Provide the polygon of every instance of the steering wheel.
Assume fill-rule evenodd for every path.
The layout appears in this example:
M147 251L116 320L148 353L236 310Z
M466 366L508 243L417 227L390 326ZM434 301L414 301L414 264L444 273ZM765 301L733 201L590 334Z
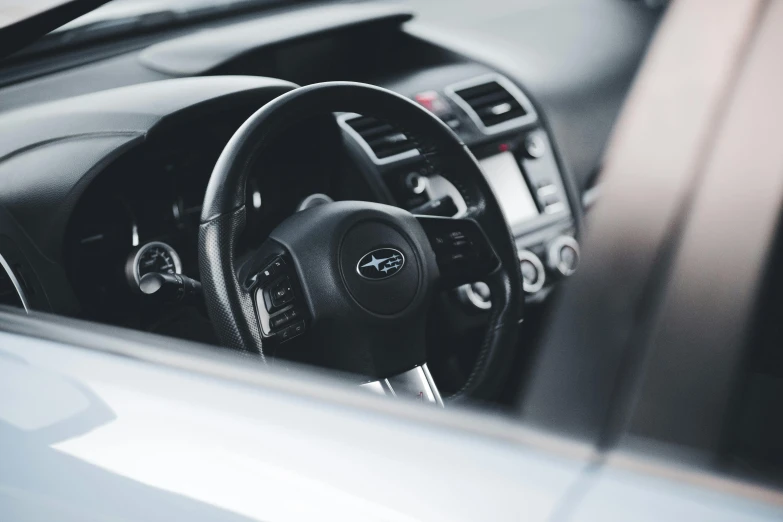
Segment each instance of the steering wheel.
M287 341L304 333L313 347L297 358L358 376L364 382L405 382L410 389L410 380L398 378L419 370L432 389L413 393L441 399L426 368L426 317L435 291L483 279L491 289L492 307L488 328L475 365L465 385L452 398L490 398L502 384L516 347L518 324L522 312L521 277L515 245L501 210L474 156L447 125L419 105L390 91L361 83L331 82L297 88L274 99L249 117L228 142L211 174L204 201L199 234L199 265L208 311L221 342L230 348L262 355L287 351ZM250 166L260 150L291 126L316 114L354 112L389 122L412 139L429 166L457 186L469 207L466 217L458 219L418 216L396 207L371 202L345 201L322 205L293 214L271 232L251 253L238 258L236 246L246 224L245 192Z

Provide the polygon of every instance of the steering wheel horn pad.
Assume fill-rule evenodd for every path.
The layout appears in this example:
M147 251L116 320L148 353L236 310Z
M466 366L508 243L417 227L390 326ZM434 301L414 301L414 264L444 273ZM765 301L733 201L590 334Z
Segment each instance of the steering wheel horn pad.
M395 207L370 202L346 201L320 206L294 214L271 232L269 238L284 248L295 267L312 321L312 335L326 338L340 337L340 343L331 342L321 352L320 364L373 378L385 378L426 362L426 351L422 339L433 286L438 276L437 262L424 231L416 218L407 212ZM396 275L380 280L364 279L356 272L357 263L369 252L381 248L392 248L401 252L406 262ZM371 358L360 352L367 351L367 340L372 340Z
M355 301L366 310L382 315L393 315L403 312L413 301L421 289L419 259L421 255L414 254L414 248L406 237L395 228L380 220L359 222L347 232L343 238L339 253L341 271L344 282ZM368 251L368 244L373 248Z
M199 263L208 311L221 341L230 347L263 355L270 338L262 329L254 308L263 304L246 284L246 274L263 268L269 254L282 255L291 266L286 269L307 313L302 323L316 345L313 363L359 375L370 380L391 377L426 362L426 318L436 289L483 278L492 290L493 307L485 341L481 347L476 366L458 396L484 397L495 393L515 348L517 324L521 314L521 279L515 246L502 213L473 155L444 123L413 101L381 88L349 82L329 82L291 90L259 109L235 133L220 156L209 181L202 210L199 238ZM358 201L335 202L299 212L284 220L252 254L239 260L235 247L245 227L245 193L250 165L260 150L292 125L320 113L353 112L387 120L408 135L430 165L436 164L439 172L457 186L470 206L468 219L426 218L392 206Z

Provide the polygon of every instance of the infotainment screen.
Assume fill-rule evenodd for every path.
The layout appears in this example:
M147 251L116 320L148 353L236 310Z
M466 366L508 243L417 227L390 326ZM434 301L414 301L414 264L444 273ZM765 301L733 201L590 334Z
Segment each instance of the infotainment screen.
M504 152L479 161L485 175L497 198L508 223L511 228L539 215L538 207L533 199L514 155L510 152Z

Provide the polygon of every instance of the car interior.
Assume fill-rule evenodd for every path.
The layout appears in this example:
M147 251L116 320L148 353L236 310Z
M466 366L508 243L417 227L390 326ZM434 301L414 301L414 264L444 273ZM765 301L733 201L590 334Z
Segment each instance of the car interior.
M512 404L547 309L561 282L578 269L584 205L596 194L595 177L609 128L634 72L633 53L638 59L662 9L635 2L596 6L596 34L615 24L623 40L642 27L613 69L591 72L596 86L585 90L585 70L570 46L536 49L538 60L556 63L562 83L538 82L466 53L463 43L450 43L441 26L449 4L294 2L194 16L157 24L148 12L119 28L104 20L70 24L6 59L0 73L2 220L3 303L257 354L273 365L294 361L338 370L367 383L425 363L443 397L467 396L503 406ZM378 202L418 216L438 259L422 261L420 246L390 229L358 231L356 247L344 242L344 219L323 214L332 202ZM375 281L358 270L355 281L345 280L362 313L331 303L345 289L325 284L325 273L298 282L293 269L318 272L338 247L346 265L331 267L345 275L369 247L393 249L368 261L404 254L408 264L425 263L409 282L400 277ZM313 101L305 96L274 118L273 136L254 138L249 151L233 150L243 173L218 179L217 170L246 121L261 107L298 86L313 86ZM205 222L240 208L243 224L205 239ZM295 240L274 232L300 212L311 219L294 227L302 253L289 257ZM568 30L555 7L536 11L530 26L549 21L556 32ZM524 37L507 32L494 43L510 54L529 49ZM549 117L561 117L574 102L586 106L560 125L565 137L560 141ZM469 151L458 166L446 149L462 142ZM430 269L441 276L432 292L419 293ZM224 294L229 270L236 273L243 288ZM384 88L402 99L359 89L358 83ZM582 138L567 135L588 120L593 127ZM347 213L374 211L371 205L358 205ZM330 243L319 250L314 240L328 236ZM586 140L572 148L561 141ZM383 264L365 268L380 275ZM377 353L365 356L370 341Z
M783 242L778 235L779 207L754 200L779 189L771 177L730 185L720 177L753 170L728 155L744 147L764 161L741 114L773 117L774 111L751 105L716 115L745 85L731 80L754 55L743 30L762 19L751 6L717 9L711 32L697 43L691 31L697 12L683 6L666 31L684 41L647 52L669 2L650 0L556 0L541 2L491 0L158 2L113 1L63 26L44 13L15 35L22 43L0 62L0 305L52 322L175 347L185 340L240 355L242 363L285 370L307 366L373 392L445 406L457 403L524 417L525 423L594 442L598 447L670 444L700 466L759 476L779 485L783 461L778 410L783 396L783 362L779 353ZM21 320L5 327L27 332L36 328ZM737 220L725 201L745 206ZM104 2L78 2L81 14ZM592 229L590 250L581 254L585 236ZM696 194L700 182L717 189ZM685 50L702 59L696 68Z

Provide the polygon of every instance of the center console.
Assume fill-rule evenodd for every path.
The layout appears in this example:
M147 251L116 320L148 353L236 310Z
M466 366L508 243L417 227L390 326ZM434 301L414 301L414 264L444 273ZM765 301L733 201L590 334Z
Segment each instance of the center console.
M557 281L574 273L579 261L579 246L574 234L574 222L565 186L548 136L530 99L512 82L500 74L486 73L462 80L436 85L407 84L398 89L432 112L450 126L469 147L476 157L504 213L517 245L526 298L530 302L540 301L549 293ZM407 136L385 122L353 114L344 114L337 118L345 134L369 161L369 167L377 171L383 189L395 204L414 213L445 216L460 216L468 210L459 190L422 158ZM491 308L491 297L485 284L478 282L458 288L456 296L464 310L480 312Z

